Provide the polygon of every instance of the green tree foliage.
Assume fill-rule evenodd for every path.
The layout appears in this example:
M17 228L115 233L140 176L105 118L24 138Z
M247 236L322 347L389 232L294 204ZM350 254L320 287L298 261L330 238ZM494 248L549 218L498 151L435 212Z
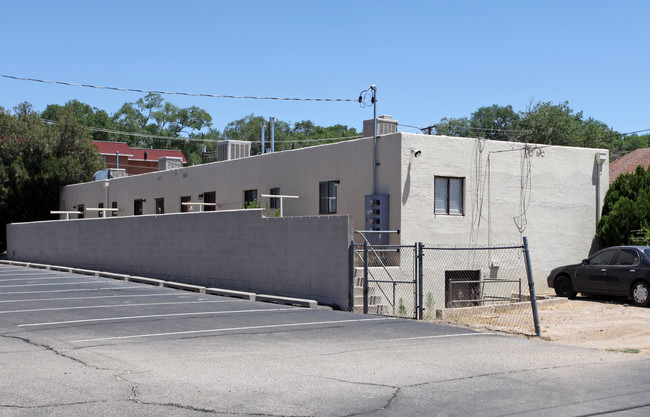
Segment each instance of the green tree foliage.
M292 126L287 122L275 119L274 128L275 151L298 148L327 143L331 143L331 139L354 137L358 136L356 129L343 125L338 124L333 126L325 127L318 126L309 120L297 122ZM251 114L243 118L230 123L224 128L223 138L231 140L243 140L252 142L251 151L253 155L261 153L261 122L266 121L265 134L265 147L270 149L271 143L270 123L264 117Z
M54 104L48 105L45 110L41 113L41 117L46 121L59 122L65 112L71 112L83 126L110 130L114 130L117 128L112 118L107 112L78 101L79 100L71 100L63 106ZM93 140L100 140L104 141L111 140L115 140L114 135L108 132L92 131L91 134Z
M488 139L527 142L540 144L602 148L613 150L623 140L621 135L610 128L604 123L592 118L584 119L582 112L575 112L569 106L568 102L557 104L549 102L538 102L525 111L516 112L510 105L504 106L494 105L477 109L469 118L444 118L434 126L436 133L453 136L476 137L483 137Z
M606 195L602 213L602 217L598 224L597 231L598 244L601 248L616 245L625 245L634 243L639 232L650 227L650 170L646 171L643 167L638 166L634 174L624 174L619 176L610 187Z
M79 121L77 116L70 107L57 113L58 124L45 124L26 102L14 108L14 115L4 111L0 112L0 226L0 249L6 249L5 223L18 222L53 219L49 211L58 209L59 188L64 185L88 181L92 178L93 173L103 168L103 164L100 159L96 149L92 144L90 134Z

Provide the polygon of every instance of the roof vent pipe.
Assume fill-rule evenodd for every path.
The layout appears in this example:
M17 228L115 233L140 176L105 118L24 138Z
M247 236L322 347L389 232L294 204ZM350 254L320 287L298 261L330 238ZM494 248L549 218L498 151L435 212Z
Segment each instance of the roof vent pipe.
M271 152L274 152L274 125L275 119L274 117L270 117L270 121L271 137Z
M264 154L265 152L265 134L264 136L266 123L267 122L263 121L261 123L261 153Z

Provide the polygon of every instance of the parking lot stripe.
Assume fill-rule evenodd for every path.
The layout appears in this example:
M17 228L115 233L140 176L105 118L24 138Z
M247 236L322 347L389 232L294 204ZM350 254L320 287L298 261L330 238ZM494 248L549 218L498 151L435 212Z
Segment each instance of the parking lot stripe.
M152 288L148 286L144 285L131 286L125 287L114 286L116 287L107 287L92 289L70 289L54 290L34 291L8 292L0 293L0 295L30 294L50 293L71 292L85 292L94 291L113 290L136 289L148 289Z
M26 284L6 285L2 285L1 284L0 289L15 287L25 287L42 286L65 285L91 284L92 283L105 283L101 280L96 280L94 281L71 282L61 283L52 283L30 284Z
M18 313L33 312L56 311L84 309L113 308L123 307L146 306L171 305L180 304L190 304L213 303L241 302L241 300L210 300L206 301L192 301L174 302L152 303L128 304L106 305L95 306L97 305L85 306L64 307L56 308L31 309L17 310L12 310L0 311L0 314L7 314Z
M308 309L297 307L291 307L287 308L258 309L248 310L215 311L207 312L175 313L148 315L113 317L90 319L85 319L64 321L39 323L21 324L17 327L27 327L42 326L66 324L71 324L95 322L129 320L133 319L152 318L170 317L189 316L212 315L243 313L268 312L272 312L296 310L309 311Z
M147 297L168 297L173 296L177 297L181 294L175 293L171 293L159 294L153 293L155 294L141 294L119 295L90 296L86 297L65 297L45 298L23 299L1 300L0 299L0 303L25 302L52 301L77 300L99 299L106 298L124 298Z
M90 339L74 340L68 343L80 343L129 339L165 336L167 336L213 333L232 331L254 330L291 327L324 325L331 324L355 323L362 322L381 321L396 320L396 318L388 317L382 317L380 318L357 319L347 320L341 320L314 322L306 322L282 324L253 326L229 328L196 330L190 331L175 332L157 333L110 337Z
M474 336L491 335L495 335L490 333L484 333L475 332L471 333L460 333L456 334L438 335L425 336L405 338L388 339L384 339L383 342L403 341L416 340L426 339L439 338L445 338L465 336Z
M78 279L78 277L76 276L47 276L43 277L42 274L38 274L42 276L28 277L27 276L25 280L33 281L40 280L38 281L46 280L50 280L73 279ZM22 280L18 278L14 278L12 279L0 279L0 282L14 282ZM21 275L20 278L23 278L23 275Z

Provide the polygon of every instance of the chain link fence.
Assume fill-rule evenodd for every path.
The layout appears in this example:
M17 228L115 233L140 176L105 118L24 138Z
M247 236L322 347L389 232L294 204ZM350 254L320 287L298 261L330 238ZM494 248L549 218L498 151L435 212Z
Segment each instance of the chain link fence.
M367 244L353 244L356 285L355 294L355 305L361 305L364 313L450 323L485 329L532 335L538 332L528 289L528 273L525 246L519 245L479 246L465 247L423 244L407 245L371 245Z
M423 284L422 288L424 311L422 317L427 320L450 322L474 327L532 335L536 334L535 321L528 291L528 279L524 246L457 247L436 245L423 245L423 259L422 264Z

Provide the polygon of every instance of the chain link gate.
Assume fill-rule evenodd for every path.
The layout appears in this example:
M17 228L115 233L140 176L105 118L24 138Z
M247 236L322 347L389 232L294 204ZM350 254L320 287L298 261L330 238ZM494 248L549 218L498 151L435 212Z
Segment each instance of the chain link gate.
M523 245L495 246L476 246L469 247L415 244L411 245L372 245L366 240L361 244L350 244L354 256L355 298L356 311L364 313L415 319L436 320L517 333L540 335L539 321L526 237Z
M364 313L415 319L422 317L419 308L421 302L418 298L421 294L419 282L420 275L418 265L418 245L371 245L367 240L362 244L351 243L351 251L354 257L354 270L355 286L354 290L355 310Z

